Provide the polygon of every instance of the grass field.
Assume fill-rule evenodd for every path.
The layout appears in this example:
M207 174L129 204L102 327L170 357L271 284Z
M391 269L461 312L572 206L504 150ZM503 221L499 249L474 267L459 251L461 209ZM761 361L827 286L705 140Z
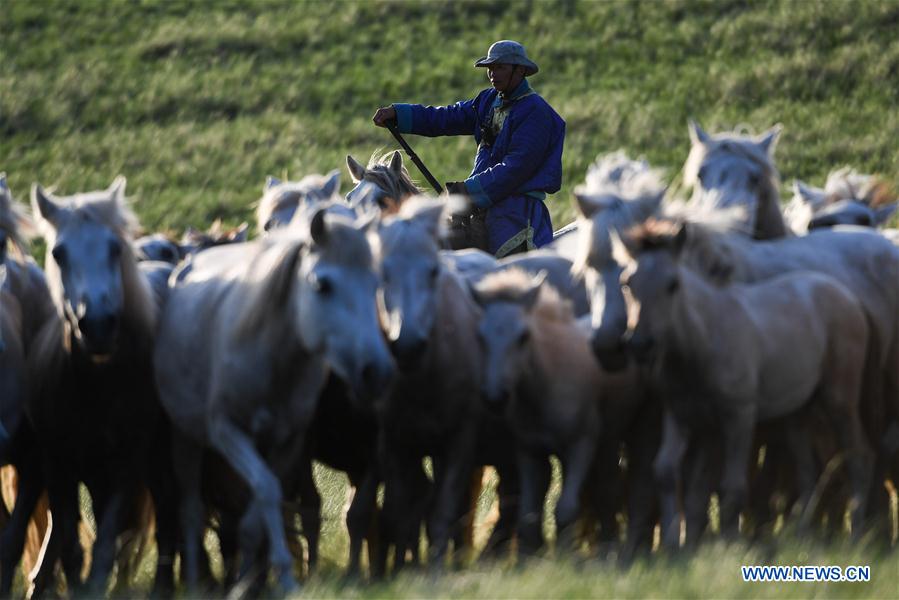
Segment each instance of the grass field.
M0 169L7 171L13 193L24 198L33 181L56 186L63 194L106 186L118 172L126 175L144 225L150 229L204 226L218 216L233 224L247 218L267 174L293 178L342 167L345 153L361 159L395 146L388 133L369 124L376 107L396 100L442 104L472 96L486 85L485 73L471 66L495 38L521 39L543 70L531 81L567 121L563 189L549 201L557 226L571 218L570 193L595 155L620 148L645 157L675 178L688 151L687 118L696 118L710 131L745 125L758 132L779 121L786 127L776 155L785 185L796 177L821 186L827 171L846 164L896 180L899 176L899 36L899 2L817 1L579 2L575 1L401 2L251 2L4 0L0 74ZM475 148L469 138L410 139L416 150L441 180L456 180L468 175Z
M108 0L0 0L0 171L6 171L13 194L24 201L35 180L66 194L107 186L118 173L128 177L128 192L147 230L204 227L220 216L230 225L249 219L267 174L296 179L311 172L344 170L344 191L350 188L343 164L347 152L360 159L395 146L388 133L371 125L370 118L377 106L397 101L443 104L470 97L487 85L484 72L471 66L493 40L504 38L521 40L542 69L531 83L567 121L563 190L548 201L557 227L571 219L570 193L597 154L621 148L666 170L674 182L688 150L687 118L697 118L709 132L743 126L759 132L780 121L785 128L776 154L785 189L794 177L820 186L829 170L848 164L899 182L899 1L756 1L736 0L616 2L540 1L425 2ZM321 470L326 512L322 572L307 584L305 595L363 597L479 596L488 597L896 597L899 556L877 557L857 548L817 547L790 540L768 549L708 545L691 562L639 564L625 574L608 565L539 560L522 573L503 565L475 566L437 581L414 574L374 587L339 587L338 573L345 560L346 540L342 522L344 483L340 476ZM740 564L871 564L872 580L869 584L743 584ZM470 138L408 138L440 180L458 180L468 175L475 148Z

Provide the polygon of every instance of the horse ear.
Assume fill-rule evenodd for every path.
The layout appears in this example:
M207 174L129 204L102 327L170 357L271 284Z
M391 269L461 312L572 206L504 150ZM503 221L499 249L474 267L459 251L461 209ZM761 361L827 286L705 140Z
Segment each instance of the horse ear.
M365 167L348 154L346 157L346 164L351 177L356 184L363 179L366 171Z
M124 204L125 198L126 178L122 175L118 175L112 182L107 190L109 192L110 196L117 204L122 205Z
M41 185L36 183L32 185L31 195L32 211L41 218L50 223L54 224L61 208L54 200L52 195L46 192Z
M402 154L399 150L395 150L393 154L390 161L389 167L394 173L398 174L402 173L403 167L403 161Z
M613 229L609 229L609 236L612 249L612 256L615 261L620 267L625 268L633 264L636 261L625 243L622 239L617 230Z
M599 202L597 202L588 194L584 193L584 191L576 189L574 193L575 199L575 205L580 215L586 219L590 219L599 211L602 206Z
M326 208L322 208L316 211L310 222L310 232L312 239L317 245L326 246L329 238L325 218L326 212Z
M664 189L653 195L644 197L636 201L629 204L634 222L639 223L644 221L659 211L662 202L668 189Z
M688 239L688 226L687 222L680 223L680 225L673 239L673 248L676 255L679 255L686 246Z
M782 124L776 124L759 138L759 144L769 156L772 156L778 140L783 128Z
M248 238L249 224L245 221L240 224L237 229L236 229L229 234L229 239L234 242L245 242Z
M329 198L334 195L339 191L340 183L340 171L336 169L328 173L326 181L322 187L322 191L325 196Z
M793 184L793 189L794 195L799 197L799 199L805 203L815 205L816 196L810 188L805 183L798 179L794 179Z
M541 288L547 279L548 272L545 269L540 271L534 276L531 279L529 287L523 295L523 305L529 309L535 305L540 293Z
M894 203L879 207L873 210L874 216L874 226L877 227L886 223L899 207L899 203Z
M281 180L275 177L271 176L267 176L265 183L263 187L263 193L267 192L267 191L276 186L282 184Z
M444 213L444 207L442 203L438 202L433 202L420 209L415 215L414 220L422 225L425 229L434 239L438 238Z
M691 142L691 145L705 144L710 140L710 136L704 131L697 121L690 119L688 122L688 129Z

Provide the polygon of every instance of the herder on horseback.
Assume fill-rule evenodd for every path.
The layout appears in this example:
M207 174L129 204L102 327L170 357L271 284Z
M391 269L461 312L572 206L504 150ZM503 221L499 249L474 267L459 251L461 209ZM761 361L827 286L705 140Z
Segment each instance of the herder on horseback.
M483 219L486 225L486 241L483 248L498 257L534 249L552 241L553 231L550 215L544 203L547 194L556 192L561 188L562 166L561 161L566 123L542 97L531 88L526 78L538 72L538 66L528 58L524 47L518 42L502 39L489 48L487 56L475 62L475 67L486 67L492 87L482 91L475 98L440 107L397 103L378 109L373 118L374 124L383 127L395 119L399 132L429 136L473 135L478 147L471 175L464 181L446 183L447 192L470 196L474 207L473 221Z

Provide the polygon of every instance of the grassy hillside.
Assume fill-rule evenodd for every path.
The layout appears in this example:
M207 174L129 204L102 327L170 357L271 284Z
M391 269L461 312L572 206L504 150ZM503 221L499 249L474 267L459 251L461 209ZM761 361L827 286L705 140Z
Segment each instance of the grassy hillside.
M233 223L248 217L266 174L295 177L342 167L346 152L364 160L376 149L396 146L389 134L368 121L377 106L394 101L445 103L472 96L486 85L485 72L471 66L495 38L520 39L543 70L531 82L568 122L563 190L550 201L557 225L570 217L569 193L597 153L623 148L677 174L688 149L685 121L694 116L710 131L746 124L757 132L778 121L786 125L777 156L785 183L797 176L820 186L829 169L846 164L895 179L899 176L899 38L899 2L753 2L730 0L691 2L318 2L248 2L3 0L0 54L0 170L7 171L14 194L24 199L33 180L56 186L63 194L106 186L118 172L126 175L142 221L149 229L201 226L220 216ZM411 143L441 180L461 179L468 174L475 148L470 138L412 139Z

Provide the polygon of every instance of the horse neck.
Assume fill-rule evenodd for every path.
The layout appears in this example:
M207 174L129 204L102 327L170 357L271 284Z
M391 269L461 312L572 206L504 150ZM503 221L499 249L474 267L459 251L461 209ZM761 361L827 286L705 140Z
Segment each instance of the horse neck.
M457 331L461 327L467 327L473 331L480 317L480 310L468 290L456 275L445 266L441 264L438 284L435 326L432 332L434 336L438 325L447 325L450 330Z
M674 353L677 357L689 356L694 357L697 364L708 364L720 350L713 341L712 332L733 313L734 303L729 292L714 286L705 279L682 264L679 268L681 290L671 317L672 326L669 331L668 339L664 343L666 354Z
M776 183L772 180L768 180L766 185L759 195L753 236L757 239L770 239L781 238L793 235L792 229L785 222L780 204L779 194L776 187Z

